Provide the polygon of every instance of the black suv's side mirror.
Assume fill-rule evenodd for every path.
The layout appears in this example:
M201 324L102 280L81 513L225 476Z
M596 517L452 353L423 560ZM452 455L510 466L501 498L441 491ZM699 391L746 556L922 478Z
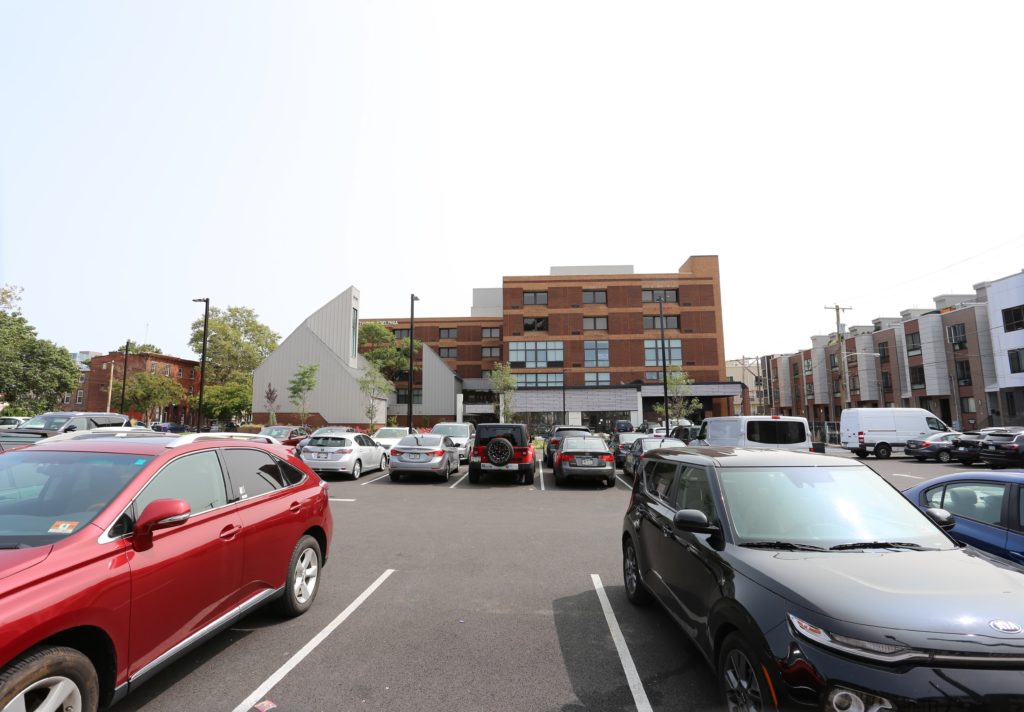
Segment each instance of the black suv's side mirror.
M677 511L673 517L673 524L678 530L699 533L714 533L719 531L719 527L709 522L707 516L699 510L687 509Z

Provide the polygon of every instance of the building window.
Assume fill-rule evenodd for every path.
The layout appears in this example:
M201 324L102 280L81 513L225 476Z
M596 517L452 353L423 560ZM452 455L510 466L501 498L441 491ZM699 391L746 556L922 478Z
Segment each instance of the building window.
M795 378L799 376L799 369L800 367L798 363L793 363L792 368L792 376Z
M76 404L82 404L84 399L84 392L83 390L79 390L77 391L76 400Z
M440 339L457 339L458 329L456 328L441 328L439 336Z
M860 389L859 382L859 375L851 375L850 378L850 385L851 393L859 393Z
M194 394L194 387L191 385L190 384L188 391L188 395L191 396Z
M196 370L193 366L193 368L191 368L191 378L193 381L196 377Z
M967 386L972 384L970 362L965 360L964 361L955 361L955 369L958 385Z
M661 317L657 316L643 316L643 329L661 329ZM664 320L666 329L679 329L679 316L665 316Z
M607 367L610 365L609 360L609 343L606 339L599 341L584 341L584 365L587 367Z
M908 357L921 354L921 338L919 332L906 333L906 348Z
M812 373L813 367L812 359L806 357L803 361L803 368L804 374L808 374ZM793 374L796 375L796 373Z
M184 369L180 367L178 369L177 376L179 379L183 378L184 374Z
M402 388L396 391L397 404L408 404L408 389ZM422 388L413 388L413 404L422 404Z
M65 393L63 396L63 403L65 404L69 404L71 399L70 394L71 393Z
M500 332L500 328L482 328L482 339L496 339L501 338Z
M600 330L607 331L608 327L608 317L583 317L583 326L584 330Z
M976 404L976 399L973 397L960 397L960 409L962 413L977 413Z
M653 339L644 341L645 366L661 366L662 362L661 351L662 353L661 340ZM666 353L666 360L669 365L682 365L682 344L680 339L666 339L664 343L664 349Z
M1024 305L1017 306L1002 310L1003 323L1005 332L1010 332L1024 329Z
M158 364L155 362L151 362L150 367L151 374L152 373L156 373L157 371Z
M352 308L351 334L350 335L351 342L350 351L350 358L355 359L358 355L358 340L359 318L359 313L357 308Z
M396 341L399 341L409 339L410 331L409 329L394 329L393 332Z
M84 373L80 373L79 378L79 382L80 384L85 382L85 375Z
M482 347L482 358L501 358L501 347Z
M536 318L532 317L525 317L523 326L524 332L547 331L548 329L548 317L542 317Z
M674 289L646 289L642 291L642 302L649 303L663 301L667 303L676 303L678 300L678 290Z
M564 386L563 375L560 373L531 373L529 374L514 374L519 388L559 388Z
M832 396L841 396L840 383L840 378L833 378L832 383Z
M605 386L610 385L610 374L605 372L606 373L585 373L584 376L585 386Z
M451 347L443 347L439 349L439 354L441 358L457 359L457 348Z
M662 371L649 371L645 373L645 380L655 381L660 383L662 380Z
M924 366L911 366L909 370L910 380L910 385L911 389L924 389L926 386L924 371Z
M967 341L965 324L961 323L948 326L946 330L947 334L947 339L953 346L954 350L958 350L966 347L966 343Z
M881 373L882 379L882 386L884 392L891 392L892 388L891 375L889 371L884 371Z
M509 361L512 368L543 368L559 366L563 365L564 354L562 341L542 341L538 342L509 342Z
M168 377L170 377L171 373L171 367L168 363L164 367L164 375Z
M889 346L888 342L880 342L877 346L877 351L879 355L879 360L882 364L889 361Z
M1012 418L1017 416L1015 397L1013 391L1006 391L1006 406L1007 416Z
M487 378L489 379L493 371L485 369L481 371L481 377L483 378Z
M523 292L523 301L524 305L546 305L548 302L548 296L547 292Z
M1020 373L1024 372L1024 348L1008 351L1010 373Z
M582 295L582 299L584 304L607 304L607 292L604 290L583 290Z

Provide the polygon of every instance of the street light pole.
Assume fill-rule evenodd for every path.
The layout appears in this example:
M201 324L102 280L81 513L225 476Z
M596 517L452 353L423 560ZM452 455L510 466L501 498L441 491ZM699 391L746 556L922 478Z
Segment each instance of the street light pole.
M125 391L128 374L127 375L128 363L128 358L130 346L130 339L126 343L125 350L123 370L120 408L119 412L123 415L125 411Z
M410 294L410 318L409 341L409 366L408 381L407 404L407 425L410 435L413 431L413 373L414 361L413 357L414 349L414 318L415 302L420 300L415 294Z
M562 386L562 397L563 415L562 422L567 424L566 397L566 370L564 367L562 370L563 381Z
M660 330L661 338L661 353L664 401L665 435L668 436L669 432L669 403L667 379L667 367L665 339L664 297L658 297Z
M191 301L196 302L203 302L205 305L203 335L203 342L202 346L198 413L197 424L197 432L202 432L203 405L205 376L205 368L208 334L209 308L209 298L198 298Z

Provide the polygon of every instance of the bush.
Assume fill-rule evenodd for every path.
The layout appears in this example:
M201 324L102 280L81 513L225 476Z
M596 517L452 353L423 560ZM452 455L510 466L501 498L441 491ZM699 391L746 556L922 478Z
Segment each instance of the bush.
M238 426L237 432L248 433L257 433L261 430L263 426L253 423L249 423Z

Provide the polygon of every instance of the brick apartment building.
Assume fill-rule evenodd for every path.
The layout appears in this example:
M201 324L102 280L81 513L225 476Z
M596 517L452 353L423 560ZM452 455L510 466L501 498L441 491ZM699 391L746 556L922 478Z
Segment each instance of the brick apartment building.
M163 354L147 353L129 354L127 364L128 376L144 372L156 373L171 378L183 387L186 398L178 403L168 404L162 408L159 418L165 422L191 423L195 415L188 405L187 398L199 392L200 363L196 361ZM82 402L77 402L78 398L72 399L72 409L65 405L63 409L102 412L109 410L118 411L120 404L120 392L110 392L109 385L114 379L119 381L123 378L125 359L123 352L114 351L107 354L93 356L88 365L88 374L84 381ZM149 415L133 411L124 414L148 421Z
M662 399L659 306L664 311L667 364L681 366L695 381L692 394L701 399L706 415L732 414L732 399L743 394L744 384L726 379L718 256L693 256L674 273L636 274L631 266L552 267L550 275L504 277L500 288L474 289L470 317L427 318L416 316L414 336L435 351L461 380L466 420L493 420L495 416L489 376L495 363L509 361L518 383L513 408L522 419L537 425L566 420L606 429L614 419L657 421L653 406ZM403 425L405 421L407 376L395 381L397 392L388 411ZM399 340L409 336L409 318L374 320L391 328ZM455 413L415 413L427 421L453 417ZM418 374L414 376L414 406L421 386Z

